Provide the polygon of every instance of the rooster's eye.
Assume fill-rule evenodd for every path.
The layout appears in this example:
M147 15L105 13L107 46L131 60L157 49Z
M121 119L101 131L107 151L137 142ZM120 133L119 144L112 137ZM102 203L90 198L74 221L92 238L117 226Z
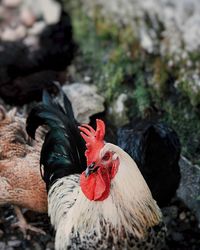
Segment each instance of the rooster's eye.
M103 156L102 160L104 161L108 161L110 158L111 154L108 152Z

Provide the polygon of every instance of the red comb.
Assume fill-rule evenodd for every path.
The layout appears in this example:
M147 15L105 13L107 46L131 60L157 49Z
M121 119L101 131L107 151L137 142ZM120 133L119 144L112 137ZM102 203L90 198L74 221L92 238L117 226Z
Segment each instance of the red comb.
M85 141L86 143L87 151L86 149L85 155L87 159L87 164L89 165L97 160L99 153L99 152L104 145L105 127L105 125L103 121L99 119L96 119L96 131L90 126L86 124L82 124L84 125L78 127L81 131L81 135Z

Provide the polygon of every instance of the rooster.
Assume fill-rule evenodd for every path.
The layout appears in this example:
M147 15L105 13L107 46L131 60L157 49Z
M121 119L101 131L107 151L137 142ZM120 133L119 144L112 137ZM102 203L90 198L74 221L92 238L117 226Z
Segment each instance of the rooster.
M42 213L47 212L47 197L45 189L45 185L41 177L39 169L39 158L42 142L40 135L36 142L31 142L26 134L25 125L25 119L22 118L16 115L16 108L7 113L1 105L0 110L0 205L5 205L7 204L14 205L14 209L19 220L16 224L12 225L14 227L19 227L25 236L28 229L29 230L44 234L44 232L40 229L28 224L19 207L27 208L33 211Z
M161 249L165 241L166 229L162 220L162 215L160 210L152 196L150 191L135 162L130 156L117 146L104 141L105 127L103 120L96 120L97 126L96 131L90 126L85 124L79 126L74 117L71 104L65 95L61 93L63 99L64 105L59 104L59 102L51 98L47 92L44 92L43 103L33 108L28 117L27 122L27 132L33 138L38 127L44 124L48 126L49 131L46 135L44 143L42 147L40 163L42 176L46 184L48 195L48 212L52 223L56 230L55 247L58 250L73 249Z

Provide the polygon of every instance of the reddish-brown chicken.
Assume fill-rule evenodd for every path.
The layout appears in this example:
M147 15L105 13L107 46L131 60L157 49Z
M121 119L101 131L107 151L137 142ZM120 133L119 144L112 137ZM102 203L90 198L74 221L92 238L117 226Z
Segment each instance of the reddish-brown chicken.
M28 224L23 216L19 207L23 207L38 212L47 212L47 198L44 181L41 178L39 167L39 161L41 146L41 142L40 136L34 142L29 139L26 133L25 126L25 120L17 115L15 108L6 114L4 108L0 106L0 205L10 204L14 205L15 211L19 220L20 221L13 226L18 226L24 234L28 230L42 233L43 231Z

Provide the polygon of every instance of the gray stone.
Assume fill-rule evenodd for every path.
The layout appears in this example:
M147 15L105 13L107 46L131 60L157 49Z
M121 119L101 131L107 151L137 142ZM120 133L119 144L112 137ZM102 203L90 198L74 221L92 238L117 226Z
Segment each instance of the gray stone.
M166 207L162 208L163 219L166 225L169 225L172 219L173 219L173 220L177 218L178 214L178 208L175 206L168 206L170 207Z
M109 114L114 124L118 127L120 127L128 123L127 110L127 106L126 108L125 102L126 102L128 98L127 94L123 93L118 96L118 97L109 108Z
M4 233L1 229L0 231L0 238L2 238L4 234Z
M6 250L6 244L4 242L0 242L0 250Z
M54 248L54 242L48 242L46 246L46 250L53 250Z
M185 203L196 215L198 219L200 226L200 167L196 165L192 165L185 157L181 157L180 161L181 179L180 185L177 191L177 196L182 199Z
M90 121L90 117L93 115L104 111L104 98L97 93L97 89L94 85L90 85L81 83L73 83L75 84L67 85L63 86L63 91L65 92L72 103L73 110L75 115L75 118L81 123L89 123Z
M182 234L178 232L173 232L172 234L172 238L173 240L178 242L179 241L185 240L184 239L184 238Z
M19 240L12 240L8 241L8 246L11 247L19 247L21 245L21 241Z

